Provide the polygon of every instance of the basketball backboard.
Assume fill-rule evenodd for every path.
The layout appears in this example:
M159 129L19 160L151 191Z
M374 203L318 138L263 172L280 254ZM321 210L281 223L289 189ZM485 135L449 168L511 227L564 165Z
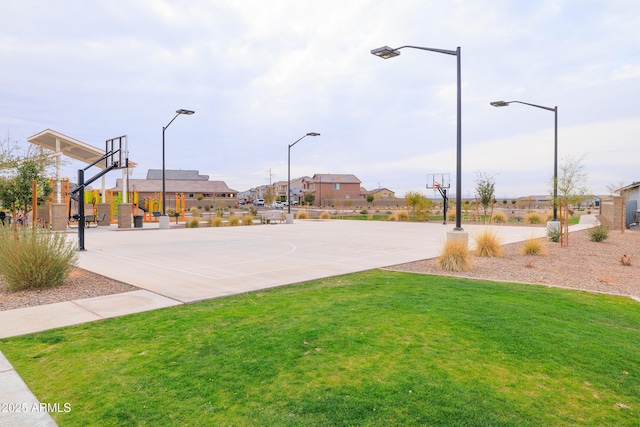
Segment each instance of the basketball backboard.
M444 188L442 189L450 188L450 173L434 173L432 174L427 174L427 181L426 188L431 189Z
M122 136L106 140L106 145L105 152L106 156L105 161L105 168L113 167L115 169L119 169L128 168L128 150L127 135Z

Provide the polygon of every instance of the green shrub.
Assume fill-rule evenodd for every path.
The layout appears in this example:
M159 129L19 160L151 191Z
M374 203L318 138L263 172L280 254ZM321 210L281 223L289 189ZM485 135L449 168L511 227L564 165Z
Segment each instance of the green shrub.
M26 289L32 289L49 288L62 285L76 264L78 255L75 245L67 240L64 233L56 233L46 228L16 227L0 226L0 274L11 292Z
M559 228L553 227L549 227L547 230L547 236L550 241L557 243L560 241L560 232Z
M249 214L246 214L242 216L242 224L248 226L253 224L254 218L253 216Z
M478 235L474 237L476 244L476 255L483 257L503 257L502 243L496 232L487 228Z
M198 228L200 224L199 225L199 220L195 218L193 218L185 223L186 228Z
M602 242L608 238L609 229L607 225L602 224L595 227L591 228L586 231L589 237L590 241L595 242Z
M229 216L229 220L228 221L230 226L238 226L240 223L240 217L234 214L233 214Z
M470 255L465 241L452 239L446 242L438 259L438 266L444 270L454 272L467 271L471 269L472 264Z

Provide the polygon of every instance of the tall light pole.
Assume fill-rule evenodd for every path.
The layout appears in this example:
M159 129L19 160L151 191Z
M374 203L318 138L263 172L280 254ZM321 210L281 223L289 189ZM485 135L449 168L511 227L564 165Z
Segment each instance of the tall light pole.
M558 106L552 107L554 108L518 101L511 101L507 102L503 101L494 101L489 104L495 107L505 107L512 103L518 103L554 112L555 119L554 122L554 165L553 188L553 221L557 221L557 195L558 173Z
M320 136L320 133L310 132L303 136L293 143L289 145L288 146L288 176L287 197L287 201L288 209L287 213L291 215L291 207L290 194L291 196L290 187L290 151L293 146L307 136Z
M404 46L397 48L392 48L385 46L371 51L373 55L386 59L392 58L401 54L399 50L405 48L410 48L452 55L457 57L457 154L456 177L456 224L455 231L462 231L461 222L461 171L461 50L458 46L456 50L448 50L414 46Z
M162 128L162 216L166 216L166 188L165 155L165 131L171 124L179 115L191 115L195 113L195 111L183 109L178 109L174 117L167 125Z

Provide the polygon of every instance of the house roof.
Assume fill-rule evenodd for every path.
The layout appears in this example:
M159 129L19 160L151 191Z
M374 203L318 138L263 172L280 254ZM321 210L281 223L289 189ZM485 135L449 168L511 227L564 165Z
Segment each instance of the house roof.
M325 183L351 183L360 184L361 182L355 175L351 174L314 174L313 179L315 181Z
M369 193L375 193L383 191L387 191L393 193L393 191L387 188L375 188L377 189L370 190Z
M208 175L200 175L198 170L173 170L165 169L165 180L182 180L197 181L199 180L204 181L208 181L209 177ZM149 169L147 173L147 180L162 180L162 169Z
M237 193L237 191L229 188L224 181L183 180L165 180L165 192L206 193ZM154 192L162 192L162 180L133 179L129 179L129 189L147 193ZM122 180L117 178L116 185L113 189L115 191L122 191Z
M635 181L631 184L626 186L619 189L618 191L622 192L631 190L635 188L640 187L640 182Z
M81 161L87 164L92 164L105 155L106 147L101 149L81 141L75 139L51 129L47 129L28 138L27 141L36 145L47 149L56 153L57 140L60 145L60 152L65 155L73 159ZM106 167L106 162L100 162L96 167L103 169ZM129 168L133 168L137 165L133 162L129 161Z

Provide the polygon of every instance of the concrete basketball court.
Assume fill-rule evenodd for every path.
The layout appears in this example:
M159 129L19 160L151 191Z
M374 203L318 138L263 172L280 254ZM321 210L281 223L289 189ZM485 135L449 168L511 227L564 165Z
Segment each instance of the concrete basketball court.
M432 223L383 222L375 221L297 220L292 224L275 224L237 227L109 232L99 229L91 229L86 234L85 246L88 250L80 254L80 267L152 292L182 303L187 303L376 268L434 257L438 255L447 233L454 226ZM502 226L495 228L507 243L545 235L545 227L516 227ZM471 237L485 227L473 225L464 227Z

